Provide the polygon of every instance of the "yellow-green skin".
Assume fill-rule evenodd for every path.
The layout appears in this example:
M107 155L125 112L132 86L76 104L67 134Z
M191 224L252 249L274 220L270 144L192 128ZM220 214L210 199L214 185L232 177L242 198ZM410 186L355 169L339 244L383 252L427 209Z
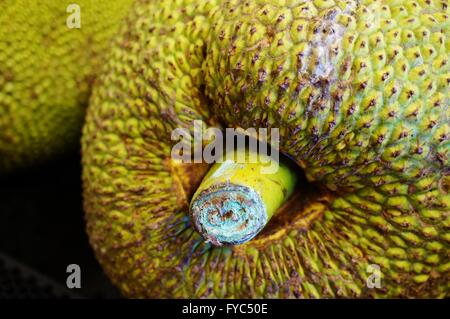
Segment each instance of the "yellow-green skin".
M42 1L26 0L1 0L0 5L0 175L42 162L76 149L78 145L88 99L95 76L103 63L102 55L109 49L110 38L116 33L118 26L133 0L76 0L46 0ZM80 6L81 28L68 28L67 20L74 11L67 12L68 5L75 3Z
M262 0L234 1L205 0L151 1L137 1L107 58L107 63L93 93L83 136L83 174L86 217L91 243L105 271L126 296L134 297L449 297L450 194L449 61L450 46L449 5L447 0L393 1L344 1ZM277 224L247 244L219 249L205 243L189 224L187 190L180 187L181 176L171 158L171 131L178 127L193 127L191 121L199 119L211 124L220 121L227 127L272 127L281 129L281 151L296 159L308 178L323 191L304 198L285 224ZM368 288L367 280L373 280L370 264L380 265L381 288Z

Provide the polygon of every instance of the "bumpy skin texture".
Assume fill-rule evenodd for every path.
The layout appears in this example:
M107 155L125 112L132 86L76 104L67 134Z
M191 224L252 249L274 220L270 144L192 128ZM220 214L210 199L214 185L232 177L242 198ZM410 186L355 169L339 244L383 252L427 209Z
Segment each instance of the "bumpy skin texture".
M109 56L103 73L93 92L83 136L84 194L90 240L104 269L128 297L449 297L450 198L449 57L449 9L447 1L313 1L293 0L213 1L137 1ZM170 159L171 131L177 127L191 128L193 119L201 119L210 124L219 121L228 127L272 127L281 129L281 151L295 159L305 172L309 180L323 190L302 197L290 210L288 216L248 243L240 246L217 248L205 243L190 225L188 217L189 185L197 181L193 174L188 176ZM381 288L370 289L367 285L370 264L378 264L382 273Z
M81 14L81 29L70 29L65 22L71 13L65 11L74 1L62 0L29 1L31 0L2 0L0 4L0 174L47 160L70 150L74 151L78 145L87 102L95 76L102 63L102 56L108 48L110 39L116 32L118 25L133 0L106 1L84 0L75 1L80 6Z

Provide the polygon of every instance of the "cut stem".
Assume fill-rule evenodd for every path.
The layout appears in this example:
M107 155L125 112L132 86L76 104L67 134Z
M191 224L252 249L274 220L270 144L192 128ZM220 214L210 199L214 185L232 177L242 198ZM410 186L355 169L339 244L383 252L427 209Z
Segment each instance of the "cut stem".
M237 150L223 162L214 164L203 180L192 199L190 207L190 212L193 223L198 232L209 242L217 246L242 244L254 238L264 227L277 210L293 192L296 181L296 175L292 168L281 161L278 163L278 168L272 171L267 169L273 159L266 155L258 154L253 157L251 151ZM237 161L236 158L245 158L245 161ZM258 160L248 160L252 158Z

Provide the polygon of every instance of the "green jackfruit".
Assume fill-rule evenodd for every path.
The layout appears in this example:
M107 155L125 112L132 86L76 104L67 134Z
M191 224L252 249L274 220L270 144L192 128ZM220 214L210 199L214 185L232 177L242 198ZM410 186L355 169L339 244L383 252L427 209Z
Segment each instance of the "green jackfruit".
M450 118L449 97L450 75L449 6L446 0L389 1L291 0L206 0L140 1L135 3L105 61L105 67L94 88L82 138L84 196L88 233L97 256L112 281L129 297L449 297L450 193ZM191 129L193 120L202 120L210 126L281 128L280 150L297 162L316 191L310 191L307 184L255 239L239 246L215 247L205 241L191 226L188 216L189 201L207 169L201 164L181 164L171 159L171 132L179 127ZM381 272L380 288L369 284L376 268Z
M79 140L87 102L95 76L102 64L102 55L108 50L110 38L115 34L120 21L125 14L132 0L107 1L85 0L75 1L79 7L80 19L80 28L71 28L71 14L76 11L70 6L74 1L62 0L29 1L25 0L2 0L0 4L0 174L47 160L68 151L75 151Z

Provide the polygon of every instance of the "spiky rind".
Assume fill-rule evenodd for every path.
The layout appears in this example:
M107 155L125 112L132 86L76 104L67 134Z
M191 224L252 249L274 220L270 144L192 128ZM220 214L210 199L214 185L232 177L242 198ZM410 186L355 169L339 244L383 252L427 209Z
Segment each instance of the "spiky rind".
M104 269L126 295L136 297L399 297L448 297L450 228L449 159L449 61L449 9L446 1L261 1L180 1L138 1L109 57L107 66L94 92L83 135L84 194L90 240ZM191 121L201 119L207 122L218 118L227 126L256 127L279 127L281 131L281 149L301 164L309 180L326 187L325 196L310 196L296 206L287 223L277 224L247 244L230 248L215 248L205 243L188 223L188 198L182 197L170 156L170 131L177 127L191 127ZM368 288L371 264L378 264L382 273L381 288Z
M109 47L109 40L116 32L119 23L133 0L106 1L82 0L76 2L80 10L80 28L69 28L67 21L75 11L68 6L75 1L63 0L28 1L24 0L8 0L0 2L0 174L7 173L45 161L70 151L75 151L78 145L88 99L95 76L103 63L102 57Z

